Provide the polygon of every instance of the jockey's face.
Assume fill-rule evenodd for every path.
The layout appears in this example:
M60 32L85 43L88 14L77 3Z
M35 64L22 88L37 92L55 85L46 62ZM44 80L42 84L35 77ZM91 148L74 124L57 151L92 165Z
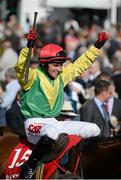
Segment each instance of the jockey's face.
M62 63L49 63L48 66L48 70L47 71L50 76L54 79L56 79L60 73L60 72L62 68Z

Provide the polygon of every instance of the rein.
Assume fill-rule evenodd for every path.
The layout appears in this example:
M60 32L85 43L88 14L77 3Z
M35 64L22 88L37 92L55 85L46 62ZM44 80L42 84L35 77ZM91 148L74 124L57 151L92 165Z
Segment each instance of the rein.
M80 153L77 158L76 162L73 173L74 173L75 176L77 171L77 170L81 157L81 153ZM67 172L67 168L65 168L55 161L53 162L62 172L66 173Z

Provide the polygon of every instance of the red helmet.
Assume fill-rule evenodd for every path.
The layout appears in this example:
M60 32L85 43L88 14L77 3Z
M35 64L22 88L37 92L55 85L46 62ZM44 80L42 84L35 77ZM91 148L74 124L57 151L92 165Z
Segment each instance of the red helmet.
M66 54L62 47L58 45L51 43L49 44L48 44L42 47L41 51L40 49L39 58L38 57L39 61L40 62L44 62L42 63L51 62L53 61L54 62L63 63L70 58L66 55Z

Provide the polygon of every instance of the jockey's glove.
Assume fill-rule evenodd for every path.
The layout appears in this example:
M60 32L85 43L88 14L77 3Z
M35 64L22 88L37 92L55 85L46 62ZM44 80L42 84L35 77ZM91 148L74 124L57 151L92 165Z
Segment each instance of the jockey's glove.
M34 46L37 36L37 34L35 30L30 30L28 34L26 35L27 43L27 47L29 48Z
M95 47L99 49L107 42L109 38L108 39L108 34L105 32L101 32L98 36L98 38L94 45Z

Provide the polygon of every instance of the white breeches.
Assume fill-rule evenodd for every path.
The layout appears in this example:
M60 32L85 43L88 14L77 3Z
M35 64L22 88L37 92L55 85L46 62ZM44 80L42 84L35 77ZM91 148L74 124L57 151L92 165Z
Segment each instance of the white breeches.
M56 140L58 138L59 134L64 133L71 134L79 136L86 138L97 136L100 134L100 130L98 126L96 124L87 122L75 121L59 121L54 118L30 118L25 121L25 129L27 137L29 142L33 144L36 144L40 138L41 135L46 135Z

